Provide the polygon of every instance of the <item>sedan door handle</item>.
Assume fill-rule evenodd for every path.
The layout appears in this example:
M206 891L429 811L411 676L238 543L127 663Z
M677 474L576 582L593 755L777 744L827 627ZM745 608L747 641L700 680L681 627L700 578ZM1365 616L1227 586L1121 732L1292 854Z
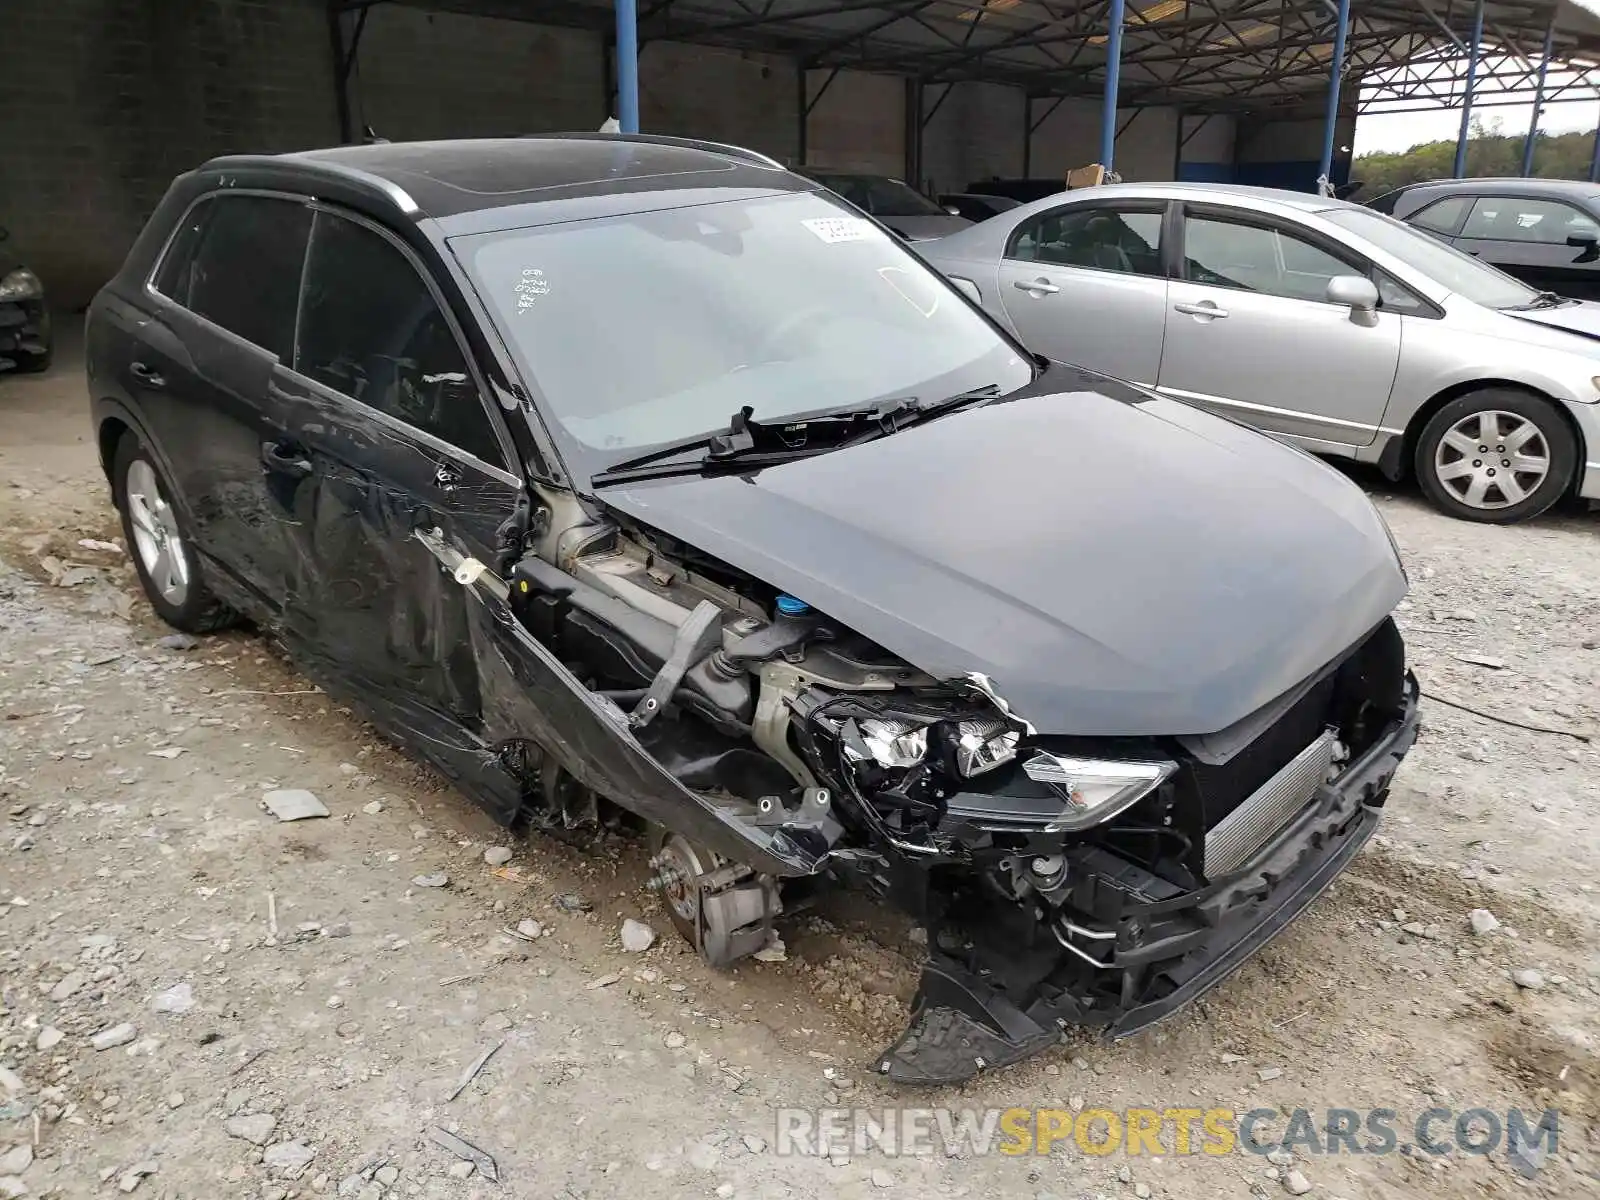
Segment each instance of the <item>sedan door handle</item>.
M1209 301L1202 301L1197 303L1179 302L1174 304L1174 311L1188 315L1207 318L1225 318L1229 315L1228 311Z
M161 388L165 386L165 380L158 370L140 361L133 361L129 368L131 374L142 383L153 388Z
M302 448L290 441L270 441L262 443L261 460L267 473L280 475L293 479L299 479L310 475L313 469L311 462Z
M1034 280L1019 280L1014 282L1014 287L1030 293L1041 294L1052 294L1059 293L1060 287L1042 278Z

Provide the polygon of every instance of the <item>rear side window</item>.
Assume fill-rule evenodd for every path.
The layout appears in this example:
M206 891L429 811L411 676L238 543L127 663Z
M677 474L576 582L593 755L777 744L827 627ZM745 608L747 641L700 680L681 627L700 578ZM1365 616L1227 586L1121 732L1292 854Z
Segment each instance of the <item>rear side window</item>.
M1475 203L1462 232L1462 237L1565 246L1569 237L1593 239L1600 236L1600 225L1593 217L1566 203L1541 199L1516 199L1500 197L1481 197Z
M319 213L309 252L295 366L301 374L494 465L505 460L457 339L426 282L399 248L365 225L328 213Z
M1434 202L1407 218L1409 222L1427 230L1452 236L1460 227L1464 216L1473 199L1469 196L1450 196Z
M1152 276L1164 275L1160 246L1160 233L1164 215L1158 211L1141 211L1103 207L1080 206L1042 214L1019 224L1006 257L1016 260Z
M311 211L299 202L263 196L220 195L194 207L177 230L153 282L158 292L207 320L273 354L286 363L291 360L302 263L311 222Z

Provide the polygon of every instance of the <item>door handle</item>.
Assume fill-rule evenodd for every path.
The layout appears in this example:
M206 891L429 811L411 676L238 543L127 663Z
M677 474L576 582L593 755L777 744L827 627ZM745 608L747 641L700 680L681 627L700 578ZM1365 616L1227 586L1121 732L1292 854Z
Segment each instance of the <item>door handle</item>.
M1014 282L1014 287L1023 291L1036 294L1057 294L1061 289L1044 278L1033 280L1019 280Z
M439 464L434 477L434 483L442 492L453 492L462 480L461 472L449 464Z
M1229 315L1227 310L1221 308L1209 300L1195 303L1179 302L1174 304L1174 311L1191 316L1209 318L1225 318Z
M165 380L158 370L140 361L135 361L130 364L129 371L135 378L147 386L154 388L164 387Z
M312 464L302 448L290 441L266 441L261 446L261 460L267 473L280 475L293 479L299 479L310 475L313 469Z

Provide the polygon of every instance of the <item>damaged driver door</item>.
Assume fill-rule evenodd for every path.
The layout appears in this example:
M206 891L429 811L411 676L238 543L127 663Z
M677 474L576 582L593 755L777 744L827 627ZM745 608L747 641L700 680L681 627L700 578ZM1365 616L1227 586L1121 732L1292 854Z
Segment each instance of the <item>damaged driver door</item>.
M469 627L469 598L421 539L423 532L490 563L496 560L499 530L525 493L506 434L482 402L478 378L444 303L411 253L389 234L363 220L323 209L317 213L306 264L292 383L282 389L284 439L272 456L305 477L295 505L302 518L308 573L305 612L287 632L304 664L357 702L396 739L421 753L509 819L520 799L483 736L483 705Z

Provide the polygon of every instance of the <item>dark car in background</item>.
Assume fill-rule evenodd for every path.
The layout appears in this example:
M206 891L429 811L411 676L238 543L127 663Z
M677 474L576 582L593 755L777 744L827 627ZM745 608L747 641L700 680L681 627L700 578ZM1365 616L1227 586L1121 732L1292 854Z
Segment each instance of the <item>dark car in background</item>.
M887 176L808 169L802 173L820 183L906 240L915 241L938 238L967 227L971 221L940 206L902 181Z
M1418 694L1392 614L1407 584L1383 520L1355 484L1303 453L1171 398L1029 354L893 235L819 185L745 151L673 138L590 136L377 145L216 160L176 180L86 322L93 432L145 594L167 622L198 633L246 616L281 640L305 671L508 822L561 831L605 821L651 838L653 880L677 929L715 966L768 948L776 921L828 883L859 887L927 928L928 957L909 1029L876 1066L897 1082L952 1082L1056 1044L1068 1022L1129 1034L1172 1013L1225 978L1318 896L1375 832L1393 774L1415 736Z
M1585 182L1532 178L1480 178L1412 184L1372 199L1367 206L1397 217L1539 289L1579 299L1600 300L1600 185Z
M1020 201L1008 197L975 193L949 193L938 196L938 203L948 210L952 210L967 220L976 223L985 220L1020 205Z
M0 373L12 371L39 372L48 369L52 356L50 320L42 282L12 250L8 231L0 226Z

